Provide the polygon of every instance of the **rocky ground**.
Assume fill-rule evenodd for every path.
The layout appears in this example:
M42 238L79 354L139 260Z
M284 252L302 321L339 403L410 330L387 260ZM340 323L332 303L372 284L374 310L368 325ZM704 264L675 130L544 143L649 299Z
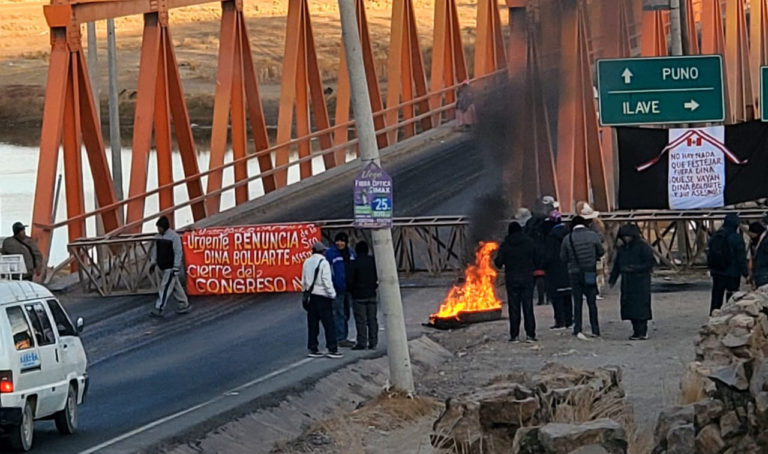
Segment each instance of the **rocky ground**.
M356 410L336 412L305 427L304 435L297 438L286 437L285 441L261 452L308 453L374 453L379 454L432 453L429 436L446 399L475 391L500 376L537 372L549 363L580 368L621 367L626 398L634 413L635 426L627 435L632 453L649 453L653 444L652 430L661 411L682 402L679 384L687 363L695 359L693 339L708 319L709 283L705 276L654 280L654 321L650 329L650 341L629 342L630 329L629 324L618 319L618 290L607 291L605 300L599 302L603 339L580 341L563 332L549 332L552 315L550 306L536 307L539 341L535 344L510 344L507 340L508 320L475 325L455 331L427 331L427 336L453 355L437 366L420 368L417 378L417 393L420 398L415 402L374 398L358 405ZM247 442L249 434L241 434L236 438L224 429L205 436L206 443L216 439L218 449L230 443L253 445ZM215 452L199 441L189 445L201 452Z

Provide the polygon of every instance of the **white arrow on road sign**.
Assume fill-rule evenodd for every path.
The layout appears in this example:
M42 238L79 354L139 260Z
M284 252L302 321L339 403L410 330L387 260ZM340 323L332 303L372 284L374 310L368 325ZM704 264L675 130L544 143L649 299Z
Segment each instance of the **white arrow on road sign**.
M625 84L630 84L633 76L633 73L628 69L630 68L626 68L622 74L622 76L624 79Z
M700 107L700 104L695 101L693 99L689 102L684 103L684 108L689 109L692 113Z

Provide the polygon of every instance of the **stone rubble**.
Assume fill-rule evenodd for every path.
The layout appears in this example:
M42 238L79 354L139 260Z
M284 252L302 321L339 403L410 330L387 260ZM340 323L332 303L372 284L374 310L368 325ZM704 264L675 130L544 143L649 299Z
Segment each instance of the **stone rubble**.
M632 425L632 411L625 398L622 382L622 373L620 367L607 367L594 370L580 370L549 363L538 373L529 376L520 374L495 378L488 386L471 393L447 400L445 409L433 426L432 446L468 454L509 454L567 454L571 452L621 454L627 453L627 439L626 428Z
M703 398L697 402L668 409L660 414L655 429L653 454L695 453L702 454L747 454L768 452L768 287L753 292L736 294L721 310L715 311L707 324L700 331L695 341L696 360L688 365L681 382L683 397L699 396Z

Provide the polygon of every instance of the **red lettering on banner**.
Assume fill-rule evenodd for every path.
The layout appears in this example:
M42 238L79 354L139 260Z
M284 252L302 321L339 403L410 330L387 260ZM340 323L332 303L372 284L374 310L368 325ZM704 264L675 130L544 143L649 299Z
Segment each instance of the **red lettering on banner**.
M188 292L192 295L219 295L261 293L301 292L301 278L303 262L311 255L311 246L321 239L319 227L307 224L277 225L209 228L185 233L183 237L184 253L187 275Z

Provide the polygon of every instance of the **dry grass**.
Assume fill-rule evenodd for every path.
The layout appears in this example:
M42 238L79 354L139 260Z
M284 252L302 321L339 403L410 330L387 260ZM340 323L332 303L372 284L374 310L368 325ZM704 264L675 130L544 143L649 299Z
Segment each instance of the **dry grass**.
M401 394L382 393L355 411L350 416L350 420L357 424L378 430L391 430L400 427L406 423L422 418L431 414L443 404L433 398L417 396L413 398L409 398Z

